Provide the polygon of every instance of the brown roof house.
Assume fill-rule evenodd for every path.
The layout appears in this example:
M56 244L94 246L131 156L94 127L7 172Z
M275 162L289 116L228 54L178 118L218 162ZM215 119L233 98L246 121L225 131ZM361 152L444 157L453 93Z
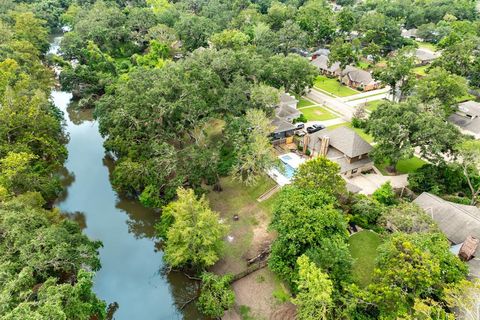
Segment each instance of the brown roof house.
M297 108L298 101L292 96L287 93L283 93L280 98L280 103L275 109L275 114L271 122L274 127L274 131L272 133L272 139L275 140L283 139L294 136L295 127L293 124L293 120L299 117L301 113Z
M343 70L341 72L340 79L342 83L356 89L359 89L364 91L368 91L377 89L381 87L381 83L373 79L373 78L370 72L363 70L357 68L352 66L348 66Z
M370 159L369 154L373 147L353 130L346 127L340 127L332 130L323 130L313 134L309 138L308 146L313 156L325 156L329 159L339 164L341 174L348 178L373 169L373 161Z
M449 121L459 127L460 130L465 134L473 135L476 139L480 139L480 103L473 101L468 101L459 103L457 111L448 118Z
M429 215L430 215L437 224L440 230L445 234L449 241L453 244L451 248L452 253L459 255L459 257L468 263L471 278L480 278L480 250L478 245L480 237L480 209L474 206L464 205L450 202L442 199L430 193L424 192L413 201L418 205Z

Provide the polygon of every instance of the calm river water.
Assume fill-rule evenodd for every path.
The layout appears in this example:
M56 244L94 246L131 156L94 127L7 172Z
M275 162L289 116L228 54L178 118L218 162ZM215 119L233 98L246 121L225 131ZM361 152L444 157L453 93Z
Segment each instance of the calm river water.
M103 246L100 250L101 270L96 274L94 290L98 296L109 304L117 301L119 307L113 318L119 320L138 320L201 319L192 303L182 311L178 308L194 294L195 285L179 273L171 273L166 277L162 272L163 265L162 253L154 236L154 225L159 217L158 213L145 208L135 201L123 199L112 189L109 175L113 164L104 156L103 139L99 133L97 122L93 120L91 112L77 112L69 108L71 94L66 92L52 91L52 98L56 106L64 112L66 128L70 138L68 145L69 155L66 164L66 192L56 205L63 211L70 214L84 227L84 232L92 239L97 239L103 241ZM57 53L61 37L54 37L50 52Z

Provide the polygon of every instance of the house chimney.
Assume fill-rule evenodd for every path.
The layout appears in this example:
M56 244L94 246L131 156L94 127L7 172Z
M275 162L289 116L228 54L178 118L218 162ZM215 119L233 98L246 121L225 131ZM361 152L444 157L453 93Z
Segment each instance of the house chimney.
M319 156L326 156L328 152L329 146L329 142L330 138L327 136L325 136L321 138L320 150L319 151Z

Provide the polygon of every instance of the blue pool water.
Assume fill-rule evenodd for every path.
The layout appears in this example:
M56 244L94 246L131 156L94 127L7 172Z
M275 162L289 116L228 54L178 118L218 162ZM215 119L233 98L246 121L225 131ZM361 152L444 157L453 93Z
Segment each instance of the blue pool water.
M292 179L294 175L295 171L295 169L286 163L282 161L283 164L285 169L284 174L288 179Z

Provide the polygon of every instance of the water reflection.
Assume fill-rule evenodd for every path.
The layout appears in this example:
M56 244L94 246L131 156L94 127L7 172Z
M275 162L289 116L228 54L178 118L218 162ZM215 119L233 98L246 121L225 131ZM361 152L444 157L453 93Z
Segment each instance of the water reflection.
M188 304L183 310L179 310L197 291L197 282L189 280L181 273L172 273L165 275L161 272L163 264L161 247L155 237L154 226L159 217L158 212L145 208L135 201L119 197L110 184L110 172L114 163L104 155L103 140L98 131L98 123L92 120L92 113L75 111L67 107L71 97L68 93L53 91L52 96L55 103L66 115L66 129L69 133L70 140L67 146L69 155L63 175L66 191L57 204L64 212L70 212L69 217L75 219L85 228L84 232L93 239L101 240L104 246L100 250L101 270L96 273L94 291L108 303L118 302L118 309L113 317L118 320L135 319L193 319L202 319L195 307L194 303Z

